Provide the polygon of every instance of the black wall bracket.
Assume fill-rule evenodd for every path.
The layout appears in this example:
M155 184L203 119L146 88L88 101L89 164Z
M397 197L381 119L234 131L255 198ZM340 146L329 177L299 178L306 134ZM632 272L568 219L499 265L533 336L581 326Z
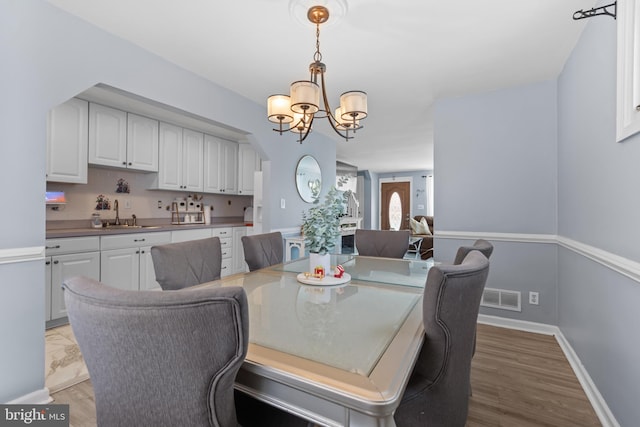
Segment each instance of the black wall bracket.
M593 17L600 15L607 15L613 17L615 20L616 18L617 1L608 5L590 9L586 11L581 10L577 11L573 14L573 19L576 20ZM612 10L611 12L610 7Z

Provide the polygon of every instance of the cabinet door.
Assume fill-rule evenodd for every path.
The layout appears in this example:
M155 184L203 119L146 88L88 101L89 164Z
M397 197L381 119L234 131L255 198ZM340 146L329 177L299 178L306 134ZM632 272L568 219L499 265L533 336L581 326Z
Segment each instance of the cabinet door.
M155 172L158 172L158 147L159 121L129 113L127 115L127 167L132 169Z
M85 276L96 280L100 280L100 252L84 253L61 255L51 257L51 320L67 316L62 287L63 281L74 276Z
M222 162L222 140L219 139L210 135L205 134L204 137L204 192L211 193L222 193L222 176L219 169Z
M87 158L88 146L88 102L76 98L72 99L52 109L49 113L47 119L47 181L77 183L87 184L88 162Z
M140 273L139 282L139 290L162 290L159 284L156 280L155 272L153 264L153 260L150 253L151 246L150 246L140 248L140 252L139 257L140 265L139 269Z
M101 282L110 286L122 289L133 290L139 290L139 248L129 248L125 249L120 249L101 251Z
M51 257L46 257L45 260L45 321L51 320L51 302L52 298L51 294L52 272L52 262Z
M250 144L246 143L240 143L238 146L238 194L247 195L253 195L254 189L254 171L259 170L260 158Z
M169 190L182 190L182 165L183 159L182 147L183 131L180 127L164 123L160 123L159 130L159 158L158 181L158 188Z
M203 146L204 134L187 129L183 129L183 186L184 190L202 192L203 190Z
M89 163L93 164L116 167L126 168L127 164L126 158L127 142L126 138L127 134L127 114L123 111L97 104L89 103Z
M233 230L233 266L232 270L234 274L239 273L243 273L247 271L247 266L245 262L243 246L241 240L242 236L247 236L247 231L246 227L234 227Z
M238 144L230 141L225 141L223 145L224 155L224 183L223 192L226 194L236 194L238 190L237 183L238 149Z

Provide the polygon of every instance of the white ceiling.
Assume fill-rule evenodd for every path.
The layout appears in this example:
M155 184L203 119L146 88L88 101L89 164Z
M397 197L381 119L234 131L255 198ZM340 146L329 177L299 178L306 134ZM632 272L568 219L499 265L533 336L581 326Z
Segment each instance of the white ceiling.
M367 91L369 115L353 141L337 143L338 159L364 170L379 172L433 169L433 138L432 105L440 97L483 92L557 77L587 20L573 21L574 11L594 7L596 0L466 0L234 0L47 0L53 4L91 23L261 104L273 93L287 93L291 82L308 78L308 66L315 50L315 28L301 17L310 5L327 4L331 12L343 10L344 14L321 26L320 46L327 69L326 79L330 103L335 109L340 93L350 90ZM314 124L314 131L336 136L327 123ZM294 134L282 135L296 144Z

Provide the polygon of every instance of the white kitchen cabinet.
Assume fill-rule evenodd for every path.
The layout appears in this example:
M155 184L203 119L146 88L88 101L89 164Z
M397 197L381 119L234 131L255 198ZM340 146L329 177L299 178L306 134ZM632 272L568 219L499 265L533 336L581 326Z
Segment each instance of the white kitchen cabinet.
M47 117L47 143L46 148L47 152L46 177L47 181L58 182L78 183L87 184L88 168L88 102L77 98L73 98L68 101L50 110Z
M89 164L154 172L158 172L158 145L159 121L97 104L90 103L89 108Z
M159 130L159 166L157 179L154 187L158 189L203 192L203 148L204 134L161 122Z
M184 189L188 191L192 191L203 192L203 154L204 134L187 129L183 129L183 179Z
M158 172L159 152L159 121L127 112L127 150L126 167L132 169L153 172Z
M127 141L127 113L123 111L90 102L89 107L89 164L92 164L122 168L126 167Z
M244 256L244 251L241 238L247 235L247 227L233 227L232 231L233 259L233 268L232 270L233 274L242 273L248 271Z
M170 243L171 239L171 232L165 232L137 233L106 236L100 237L101 255L101 271L100 278L101 282L110 286L122 289L135 290L158 289L159 285L155 280L153 265L150 255L150 247L156 245Z
M205 134L204 137L204 192L213 193L236 194L238 190L237 183L238 147L238 143Z
M254 172L261 170L261 160L258 154L249 143L238 143L238 194L245 195L254 195Z
M221 277L225 277L233 274L233 236L232 227L212 228L212 236L220 239L222 255Z
M96 280L100 280L100 264L99 237L84 237L60 239L47 239L45 249L45 269L46 321L54 321L67 316L62 288L63 281L69 278L82 275Z

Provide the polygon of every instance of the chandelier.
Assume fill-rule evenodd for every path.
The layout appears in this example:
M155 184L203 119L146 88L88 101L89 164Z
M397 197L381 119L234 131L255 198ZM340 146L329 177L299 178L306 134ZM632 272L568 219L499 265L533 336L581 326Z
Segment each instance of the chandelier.
M360 120L367 117L367 94L362 91L351 91L343 93L340 97L340 106L334 110L330 108L327 96L324 75L326 68L325 64L321 62L322 58L319 39L320 33L320 25L329 19L329 10L323 6L312 6L307 13L308 20L316 25L316 50L313 57L314 62L309 65L310 79L293 82L290 87L290 95L277 94L269 96L267 102L268 120L279 125L278 129L272 129L282 134L286 131L298 132L299 136L298 142L302 143L310 133L315 118L327 118L333 130L346 140L352 139L355 132L362 127ZM322 95L322 109L320 103L320 91ZM283 126L288 124L288 129Z

